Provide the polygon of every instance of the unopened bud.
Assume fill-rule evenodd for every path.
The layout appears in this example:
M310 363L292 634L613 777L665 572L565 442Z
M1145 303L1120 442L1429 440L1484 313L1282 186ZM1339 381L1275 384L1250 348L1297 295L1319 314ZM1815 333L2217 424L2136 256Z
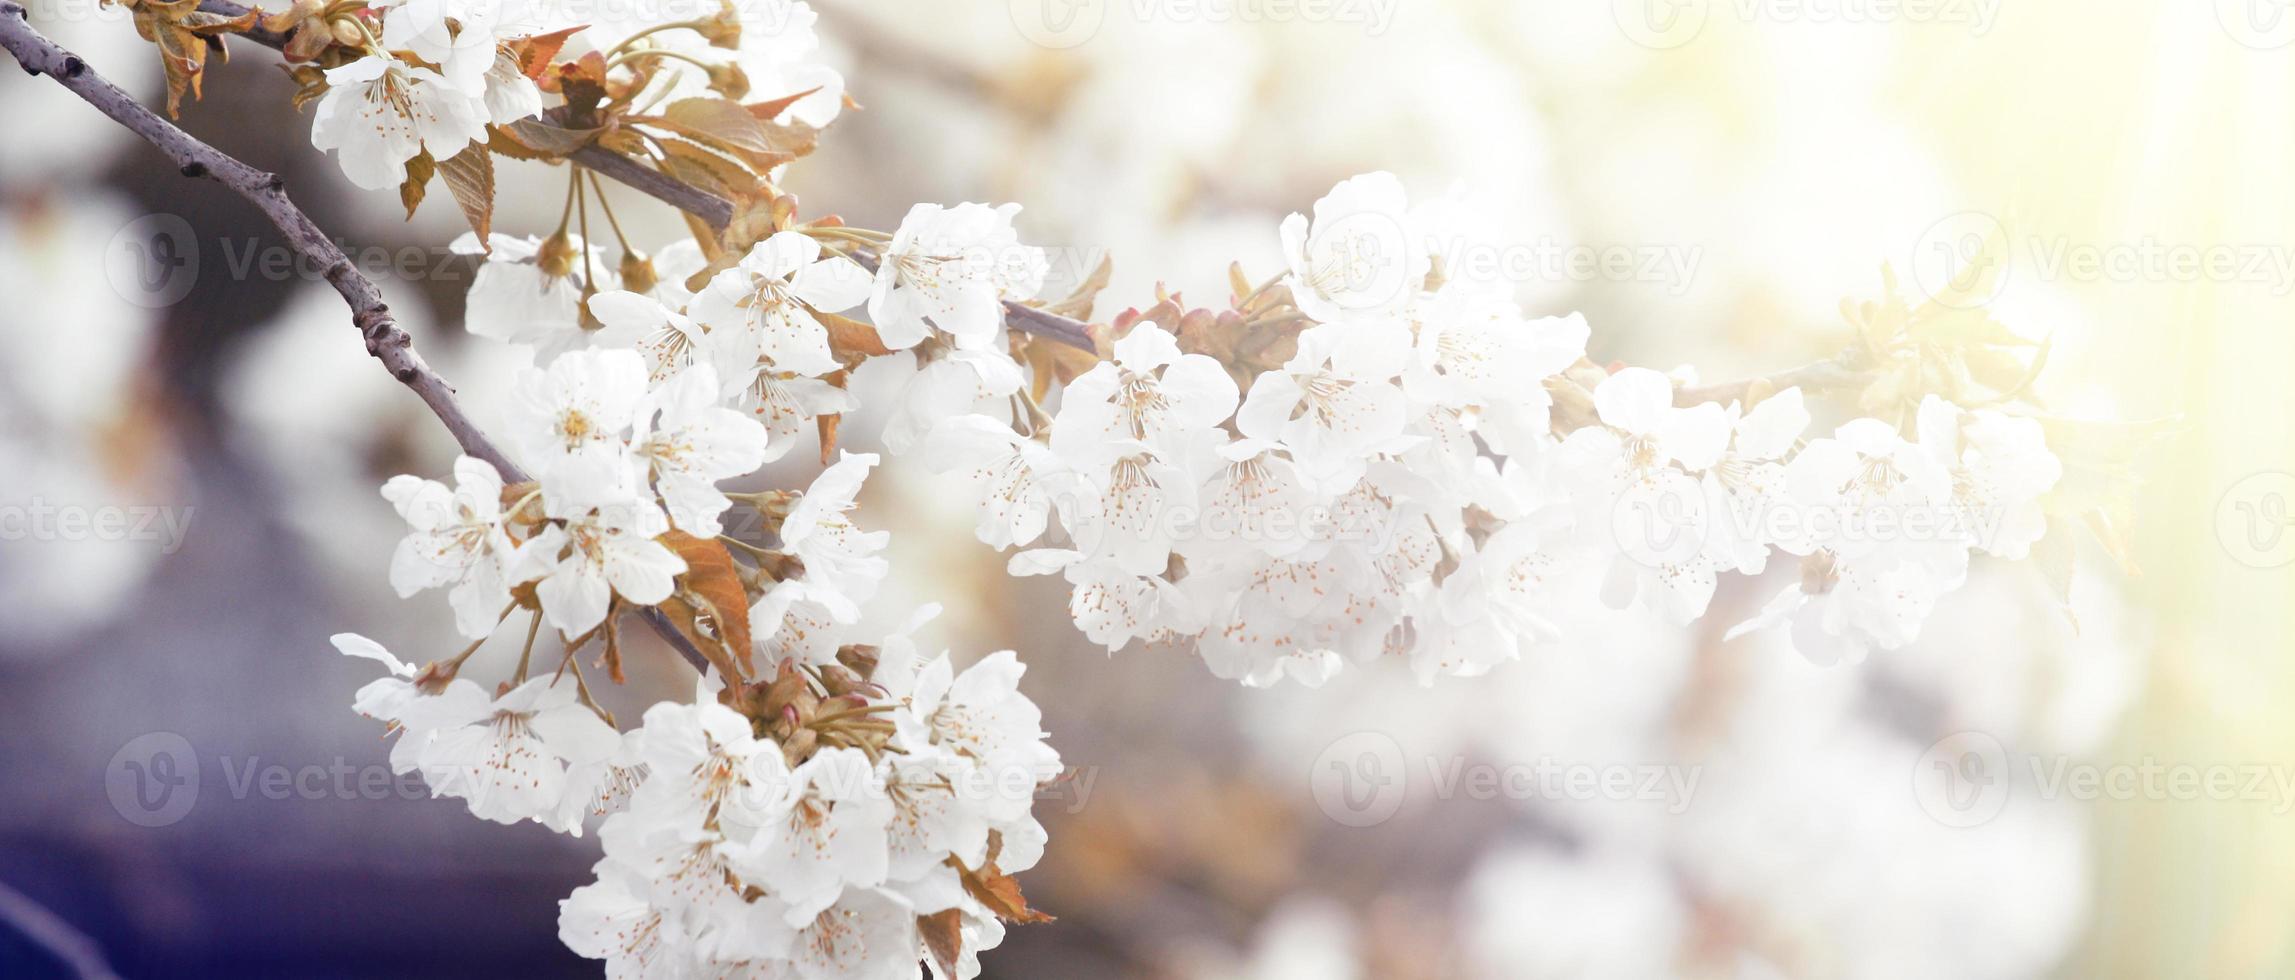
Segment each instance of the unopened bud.
M536 258L536 265L548 276L555 278L570 278L581 252L567 231L560 230L543 241L539 247Z
M724 0L716 14L702 22L696 31L713 46L728 50L739 50L741 38L741 22L735 6L730 0Z
M880 658L880 651L878 647L866 645L852 644L840 648L836 658L842 666L864 682L873 677Z
M750 90L750 82L745 72L733 63L721 63L710 66L707 70L709 88L730 99L739 100L747 96Z
M648 255L633 249L625 251L619 263L618 271L624 289L640 294L649 293L662 279Z

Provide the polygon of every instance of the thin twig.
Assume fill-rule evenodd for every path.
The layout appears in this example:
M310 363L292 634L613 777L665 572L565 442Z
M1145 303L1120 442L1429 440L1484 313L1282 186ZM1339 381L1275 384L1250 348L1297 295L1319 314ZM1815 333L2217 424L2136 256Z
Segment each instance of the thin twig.
M730 224L734 213L733 203L645 166L635 160L595 145L586 145L567 156L570 161L701 218L713 229L722 230ZM1088 351L1096 350L1088 324L1009 300L1003 302L1009 325L1022 332L1038 335ZM200 10L228 17L244 16L248 8L230 0L202 0ZM275 49L285 42L275 34L249 32L238 35Z
M29 25L25 8L14 2L0 2L0 44L31 74L45 74L168 156L185 177L212 179L233 190L265 213L299 255L313 263L347 304L371 354L423 400L468 455L489 462L508 483L524 482L529 477L494 446L456 402L453 387L431 369L414 349L411 336L396 324L374 282L361 274L332 240L286 195L282 178L255 168L187 134L96 73L82 59L54 43ZM707 663L658 610L648 608L643 615L647 622L698 671Z
M30 74L45 74L166 154L184 176L214 179L253 203L281 231L295 251L324 271L324 277L349 306L369 352L428 405L468 454L491 463L513 482L524 478L460 410L452 388L414 351L410 336L396 324L375 284L361 274L336 244L287 197L281 177L255 168L196 139L137 102L131 95L97 75L83 60L53 43L30 26L23 5L0 2L0 42Z
M1767 382L1774 391L1798 386L1808 393L1858 387L1873 381L1873 373L1860 367L1860 352L1853 349L1834 358L1760 378L1677 389L1675 403L1684 407L1705 403L1722 403L1745 400L1755 382Z
M117 974L112 971L96 942L56 914L22 893L4 884L0 884L0 925L9 926L27 942L46 952L60 965L82 980L116 980Z

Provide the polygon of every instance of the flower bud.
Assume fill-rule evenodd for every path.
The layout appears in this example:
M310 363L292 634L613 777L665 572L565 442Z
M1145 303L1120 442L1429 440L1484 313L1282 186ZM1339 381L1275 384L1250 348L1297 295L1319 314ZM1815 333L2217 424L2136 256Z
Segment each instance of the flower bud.
M543 241L538 250L536 265L548 276L559 278L570 278L580 253L568 232L560 230Z
M635 250L629 250L624 253L618 265L618 270L623 289L642 294L649 293L662 279L648 255Z

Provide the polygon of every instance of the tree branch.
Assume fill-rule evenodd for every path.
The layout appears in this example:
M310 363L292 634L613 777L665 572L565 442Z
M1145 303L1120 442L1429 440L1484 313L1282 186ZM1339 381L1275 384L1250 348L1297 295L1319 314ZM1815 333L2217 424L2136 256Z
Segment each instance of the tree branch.
M1704 403L1723 403L1743 400L1756 382L1767 382L1773 391L1797 386L1808 393L1864 386L1873 380L1873 372L1860 368L1861 352L1852 348L1834 358L1760 378L1682 388L1676 391L1675 405L1686 407Z
M282 178L255 168L187 134L90 69L84 61L31 28L22 4L0 0L0 43L29 74L45 74L168 156L186 177L215 179L253 204L281 231L297 254L324 270L324 277L349 306L369 352L422 399L467 454L493 465L507 482L523 482L529 477L494 446L460 408L451 386L426 364L384 304L379 287L359 272L334 242L286 195ZM707 663L658 610L648 608L643 618L699 670Z
M466 416L453 398L453 390L413 349L411 339L390 314L376 285L358 272L341 250L287 197L281 177L254 168L185 133L94 72L83 60L53 43L30 26L23 5L0 2L0 42L30 74L45 74L167 155L184 176L216 180L256 206L281 231L295 251L323 270L324 278L348 304L370 354L382 362L393 376L420 396L468 454L492 463L513 481L517 470Z
M645 166L632 159L592 144L569 154L569 160L702 219L712 228L722 230L732 221L733 209L731 202ZM1095 351L1088 324L1009 300L1003 301L1009 326L1025 333L1041 336L1088 351ZM242 16L250 9L232 0L202 0L200 10L228 17ZM237 35L276 50L286 40L273 32L256 30Z

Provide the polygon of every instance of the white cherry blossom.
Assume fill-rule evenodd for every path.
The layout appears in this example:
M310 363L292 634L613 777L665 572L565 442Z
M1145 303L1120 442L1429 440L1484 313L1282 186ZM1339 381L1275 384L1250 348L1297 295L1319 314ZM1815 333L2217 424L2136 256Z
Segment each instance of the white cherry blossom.
M1409 231L1407 195L1399 180L1389 173L1372 173L1345 180L1314 205L1314 219L1295 213L1285 218L1280 229L1283 252L1291 273L1285 281L1299 309L1325 324L1396 311L1409 302L1428 271L1429 261L1421 243Z
M391 561L390 580L403 599L425 589L451 585L450 596L458 631L470 638L489 636L508 607L516 546L504 524L503 482L493 465L464 455L454 465L457 486L451 491L440 483L408 475L397 476L385 483L381 493L413 529L399 544Z
M729 369L762 360L774 370L816 376L840 368L831 350L828 330L816 313L837 313L861 304L868 296L869 274L848 259L824 256L819 241L798 232L780 232L756 244L737 266L718 273L692 302L687 314L717 337Z
M915 346L934 328L953 337L959 347L980 348L995 342L1003 326L1002 300L1029 300L1040 290L1049 264L1042 249L1020 244L1011 221L1021 208L1016 203L994 206L967 202L953 207L916 204L904 218L882 254L867 310L885 346L898 350Z
M763 463L768 435L763 426L746 414L719 405L719 384L714 369L705 364L686 369L648 392L641 403L631 444L637 458L649 466L654 487L665 502L672 525L699 538L715 538L721 531L720 517L732 502L716 487L717 481L753 472Z
M351 183L369 190L393 189L407 178L406 162L427 151L434 159L451 158L473 142L486 140L487 108L483 98L456 86L435 71L382 55L371 55L326 71L327 91L316 106L312 136L313 147L333 152Z

